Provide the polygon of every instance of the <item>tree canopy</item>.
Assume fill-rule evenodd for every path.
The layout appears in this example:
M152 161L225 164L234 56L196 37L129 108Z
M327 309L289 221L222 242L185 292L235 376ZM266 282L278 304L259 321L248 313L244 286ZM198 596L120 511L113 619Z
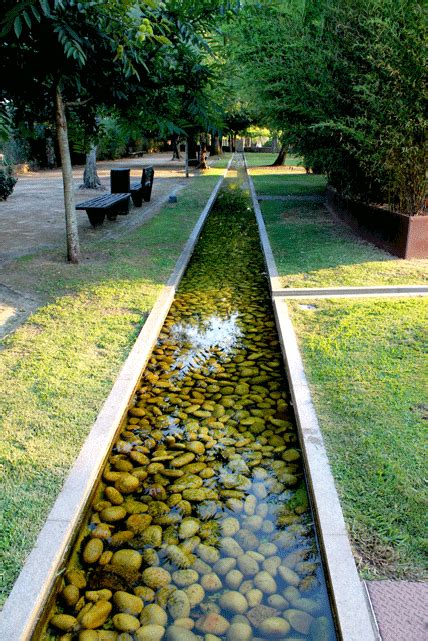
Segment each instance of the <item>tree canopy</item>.
M241 90L246 96L261 124L282 132L283 140L305 156L307 164L318 170L327 172L330 182L345 195L382 203L387 202L394 208L414 214L421 208L425 187L424 143L427 122L426 111L426 17L422 4L416 0L284 0L246 5L231 27L229 42L230 55L241 80Z

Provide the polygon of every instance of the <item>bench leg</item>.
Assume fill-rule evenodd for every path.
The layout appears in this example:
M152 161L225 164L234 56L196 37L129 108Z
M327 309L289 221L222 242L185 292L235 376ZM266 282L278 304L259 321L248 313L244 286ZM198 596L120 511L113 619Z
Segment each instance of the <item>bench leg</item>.
M144 200L145 202L149 202L151 198L152 186L146 186L144 189Z
M142 205L143 200L142 189L138 189L140 190L132 190L131 192L131 196L133 203L135 207L141 207Z
M119 215L127 215L129 212L129 199L123 203L119 203L115 208L114 210L114 214Z
M103 224L105 217L105 212L98 209L87 209L86 211L91 225L94 228L101 226Z

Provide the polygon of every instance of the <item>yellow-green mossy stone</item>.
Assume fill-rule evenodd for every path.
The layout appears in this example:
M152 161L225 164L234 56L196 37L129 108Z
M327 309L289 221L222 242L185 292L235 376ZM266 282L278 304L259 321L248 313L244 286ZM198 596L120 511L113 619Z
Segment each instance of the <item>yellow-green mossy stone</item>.
M142 581L149 587L153 589L157 589L168 585L171 581L171 575L168 571L158 567L149 567L144 570L142 574Z
M139 628L135 633L135 641L161 641L165 634L165 627L155 624L149 624Z
M154 547L159 547L162 543L162 527L158 525L149 525L145 530L141 532L141 537L145 544L150 545Z
M143 601L137 596L124 591L117 591L113 597L113 601L117 609L121 612L135 616L139 615L143 608Z
M199 530L201 526L200 522L196 519L190 517L188 518L184 518L181 523L179 529L179 539L185 539L193 537Z
M136 631L140 628L140 622L138 618L128 614L121 613L113 616L112 621L115 628L120 632L128 632L132 633Z
M140 621L142 625L155 624L161 626L166 626L168 619L167 614L164 609L157 604L153 603L144 607L144 609L140 616Z
M56 628L64 632L71 631L77 623L77 619L73 616L65 614L58 614L53 616L50 620L50 624Z
M121 566L125 568L130 570L137 571L140 569L142 562L142 555L138 551L130 549L121 549L114 553L111 562L112 565Z
M112 609L112 604L108 601L104 600L100 600L93 605L84 615L80 620L81 626L88 629L95 629L102 626L105 622L109 616Z
M85 563L89 564L93 564L97 562L103 553L104 547L103 540L95 538L88 541L84 548L82 556Z

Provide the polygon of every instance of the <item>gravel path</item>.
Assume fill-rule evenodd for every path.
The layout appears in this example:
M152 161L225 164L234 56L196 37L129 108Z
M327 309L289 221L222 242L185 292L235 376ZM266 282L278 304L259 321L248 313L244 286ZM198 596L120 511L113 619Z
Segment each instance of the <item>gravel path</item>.
M20 176L14 191L6 202L0 201L0 338L16 329L44 301L39 299L25 280L25 265L23 265L22 287L16 287L16 278L12 280L12 273L16 276L15 259L38 253L46 249L63 249L66 256L66 245L62 177L60 169L29 172ZM116 221L106 221L102 227L95 229L91 227L85 211L77 211L79 237L82 245L87 249L93 240L119 237L155 215L170 195L179 192L188 182L184 175L184 161L171 161L171 153L146 154L143 158L122 159L118 161L103 161L98 163L98 174L108 194L110 187L110 168L130 167L132 179L140 178L143 166L152 165L156 168L151 201L138 209L131 204L129 216L118 216ZM78 189L82 179L84 167L74 167L75 197L77 204L104 192Z

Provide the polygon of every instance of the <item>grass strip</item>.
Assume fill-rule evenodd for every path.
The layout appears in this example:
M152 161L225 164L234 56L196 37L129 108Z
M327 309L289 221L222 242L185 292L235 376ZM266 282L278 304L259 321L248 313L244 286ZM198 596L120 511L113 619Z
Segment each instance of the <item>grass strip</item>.
M257 195L284 196L290 196L323 195L327 184L326 176L302 173L290 173L290 169L286 167L272 168L261 168L251 169L251 174Z
M427 577L426 552L426 506L424 424L427 418L426 391L426 326L428 318L428 301L424 299L390 300L379 299L360 301L316 301L288 302L316 408L358 563L363 576L370 578L403 578L419 580Z
M321 202L291 200L289 201L261 201L260 205L283 287L310 287L421 284L426 284L428 280L428 260L405 260L396 258L370 243L360 239L344 224L334 218ZM317 193L319 176L303 175L291 177L300 180L301 186L306 185L308 195ZM269 182L263 177L259 177L262 181L262 191L268 189ZM279 178L286 179L286 175Z
M254 152L252 153L246 152L245 157L248 167L268 166L273 164L279 154L274 153ZM297 156L291 155L287 155L283 166L279 167L292 167L303 166L303 158Z
M122 365L171 271L222 170L217 168L192 180L184 191L180 192L178 203L164 205L155 217L120 238L94 242L83 250L84 258L78 266L63 263L61 251L39 254L18 260L10 266L17 274L26 275L40 295L51 302L37 311L23 326L3 341L0 356L0 413L2 424L2 439L0 447L1 474L0 545L2 574L0 603L5 600L68 473Z

